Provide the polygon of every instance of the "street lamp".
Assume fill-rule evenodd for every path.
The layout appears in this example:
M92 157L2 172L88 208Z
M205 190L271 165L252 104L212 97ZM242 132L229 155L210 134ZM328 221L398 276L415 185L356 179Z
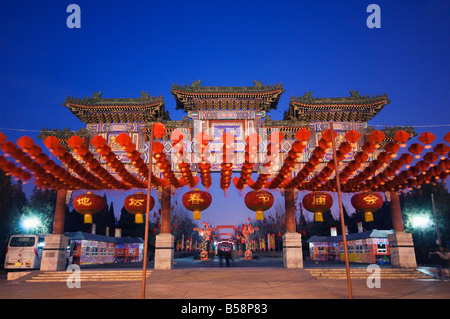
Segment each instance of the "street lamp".
M36 227L40 226L40 221L38 218L34 217L28 217L30 218L23 219L21 222L22 227L28 232L31 229L38 228Z
M431 224L431 220L425 215L415 215L417 216L413 216L411 221L413 228L417 228L422 230L426 228Z
M426 258L424 237L423 235L424 229L428 228L431 223L431 222L430 218L426 215L415 215L411 217L411 226L419 231L419 235L421 243L421 254L423 258Z

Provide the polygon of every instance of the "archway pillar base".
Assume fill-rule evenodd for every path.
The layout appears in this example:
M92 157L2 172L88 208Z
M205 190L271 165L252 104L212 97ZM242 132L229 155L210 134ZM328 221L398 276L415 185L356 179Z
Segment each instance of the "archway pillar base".
M412 234L403 232L396 231L395 233L388 235L389 245L390 246L391 264L393 267L402 268L416 268L417 266L416 258L414 249L414 245L412 237Z
M293 268L291 269L299 268L303 268L302 244L301 235L295 232L287 232L282 236L283 242L283 258L284 268Z
M169 233L162 233L156 236L155 250L154 269L158 269L163 270L172 269L173 265L174 253L174 236Z
M69 238L63 235L59 234L47 234L44 239L45 245L42 252L42 258L40 268L41 271L61 271L66 270L67 264L68 253L67 248L69 244Z

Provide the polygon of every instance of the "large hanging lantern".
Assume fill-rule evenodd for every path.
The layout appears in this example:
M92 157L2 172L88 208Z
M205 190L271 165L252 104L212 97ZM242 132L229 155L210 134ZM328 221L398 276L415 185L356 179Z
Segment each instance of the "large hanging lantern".
M92 223L92 215L93 215L101 211L105 207L106 203L105 199L102 196L96 195L91 192L87 192L86 194L82 194L75 197L73 201L73 205L75 210L80 214L84 215L84 223Z
M184 194L182 198L182 202L185 208L193 212L193 216L194 220L199 220L201 217L201 212L209 207L212 201L212 197L208 192L202 191L195 189Z
M383 199L381 195L377 193L373 192L361 192L363 193L358 193L353 196L351 200L351 203L355 209L365 213L365 221L368 222L373 221L373 213L382 207L383 203Z
M270 192L262 190L252 191L246 194L244 201L246 206L251 210L256 211L256 220L264 220L263 212L271 208L274 202L274 197Z
M138 224L144 223L143 216L146 212L147 204L147 194L140 192L135 193L137 194L132 194L125 198L124 206L127 211L135 215L135 223ZM154 198L150 195L150 206L149 211L154 207L155 202Z
M328 193L324 192L313 192L308 194L304 197L302 202L305 209L315 214L314 220L317 222L323 222L323 212L327 211L331 208L333 204L333 200L332 196Z

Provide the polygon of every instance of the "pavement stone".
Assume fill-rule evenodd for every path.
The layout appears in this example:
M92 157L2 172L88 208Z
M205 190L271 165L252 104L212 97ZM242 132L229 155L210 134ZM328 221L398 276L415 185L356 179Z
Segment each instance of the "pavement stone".
M306 271L302 269L286 269L281 266L280 261L275 259L265 262L246 263L244 267L241 260L236 260L233 267L217 267L218 263L212 260L210 264L190 260L176 260L173 270L152 270L147 279L146 290L146 298L150 299L193 300L241 300L246 299L250 300L341 299L348 299L347 280L321 280L315 279ZM139 299L141 295L141 281L111 282L81 282L81 288L68 288L65 282L33 283L25 280L37 275L40 271L32 271L29 275L12 281L0 280L0 299ZM395 279L381 279L381 288L368 288L365 279L353 279L352 284L353 299L450 299L450 282L435 279L417 280ZM149 270L154 266L149 262ZM125 265L129 267L139 265Z

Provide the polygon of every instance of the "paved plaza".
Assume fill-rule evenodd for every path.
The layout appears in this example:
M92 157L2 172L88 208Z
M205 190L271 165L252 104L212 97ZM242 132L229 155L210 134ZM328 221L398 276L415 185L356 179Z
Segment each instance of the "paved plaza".
M284 269L280 258L269 258L257 261L245 261L238 259L228 268L224 263L221 267L218 260L210 261L196 261L191 258L175 259L174 270L153 270L153 264L149 263L146 291L146 299L256 299L260 300L271 299L348 299L347 281L343 279L316 279L307 271L308 267L321 267L321 264L305 263L305 269ZM30 278L36 277L41 271L34 271L28 275L12 281L0 280L0 299L140 299L141 282L137 280L131 281L81 281L80 288L68 288L67 282L29 282ZM352 279L353 299L450 299L450 281L440 280L430 277L430 279L380 279L380 288L369 288L365 279ZM139 271L138 265L110 265L110 271L117 270L117 268ZM81 271L108 271L108 267L90 267L81 269ZM335 268L343 268L343 263L331 265ZM362 265L353 265L350 267L362 267Z

